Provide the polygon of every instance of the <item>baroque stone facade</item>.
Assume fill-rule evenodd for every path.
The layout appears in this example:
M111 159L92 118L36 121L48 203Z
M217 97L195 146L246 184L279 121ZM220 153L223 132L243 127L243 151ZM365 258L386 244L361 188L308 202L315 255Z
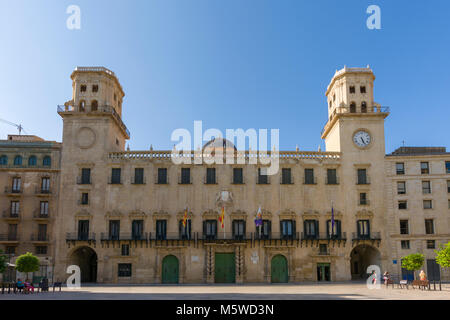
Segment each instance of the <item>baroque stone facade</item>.
M432 241L435 247L450 240L450 154L441 148L401 148L389 155L385 154L384 120L389 114L389 109L375 102L373 95L374 74L370 68L345 68L335 73L327 89L328 120L321 135L326 145L326 152L279 151L280 169L276 175L266 176L259 172L263 165L250 163L258 152L235 150L233 142L217 139L206 143L205 148L225 148L245 160L245 164L174 164L171 158L172 150L125 151L126 140L131 137L122 120L123 89L113 71L99 67L79 67L72 72L73 98L57 109L63 120L63 144L51 143L52 171L45 171L40 175L51 175L53 215L49 229L48 255L57 280L67 279L66 267L73 264L80 266L82 281L105 283L174 283L340 281L365 278L368 265L379 265L381 270L402 276L409 276L400 266L402 255L417 251L425 253L428 260L423 269L437 277ZM8 189L16 175L24 179L23 200L35 202L39 199L25 183L37 183L38 178L29 176L34 169L11 165L0 164L0 183ZM39 223L30 218L28 223L18 221L21 238L14 243L8 240L0 242L9 250L14 246L16 254L29 249L34 242L22 242L23 237ZM0 155L7 154L10 162L14 154L24 153L28 145L2 140ZM12 195L5 191L1 201L5 209ZM263 223L257 228L254 220L260 207ZM7 234L9 219L3 218L1 234ZM223 206L225 214L224 229L218 220ZM407 201L407 209L400 209L400 201ZM449 273L440 272L438 276L449 279ZM404 163L405 173L399 173L400 164ZM420 170L427 161L429 170ZM432 185L429 193L426 180ZM196 157L194 151L186 157ZM182 223L186 213L186 227ZM407 191L403 193L403 181Z

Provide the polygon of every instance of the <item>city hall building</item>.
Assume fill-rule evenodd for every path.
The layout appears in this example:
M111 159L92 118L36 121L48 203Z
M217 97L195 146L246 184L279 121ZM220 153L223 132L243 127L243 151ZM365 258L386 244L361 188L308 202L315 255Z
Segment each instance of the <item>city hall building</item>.
M60 281L68 277L66 270L69 265L79 265L83 282L112 283L272 283L312 281L341 281L367 278L367 266L379 265L381 270L409 279L411 273L401 268L402 256L421 251L426 257L424 268L430 279L450 279L450 273L439 268L435 261L435 249L450 240L450 154L442 147L402 147L390 154L385 153L384 121L391 111L376 102L373 95L374 75L370 68L346 68L336 71L326 91L328 118L321 134L327 151L279 151L279 169L276 175L264 175L264 164L249 161L258 154L251 150L237 150L232 140L218 139L206 142L203 148L214 152L222 148L245 161L231 164L174 164L171 150L125 150L130 133L122 121L124 91L115 73L103 67L77 67L71 75L73 92L72 99L56 109L63 122L63 138L61 143L43 140L34 136L9 135L7 140L0 140L0 187L5 189L1 196L0 246L9 256L12 264L16 256L30 250L40 258L43 267L38 276L47 276ZM256 227L255 220L259 207L262 215L261 226ZM224 207L224 229L219 220ZM194 149L187 157L195 157Z

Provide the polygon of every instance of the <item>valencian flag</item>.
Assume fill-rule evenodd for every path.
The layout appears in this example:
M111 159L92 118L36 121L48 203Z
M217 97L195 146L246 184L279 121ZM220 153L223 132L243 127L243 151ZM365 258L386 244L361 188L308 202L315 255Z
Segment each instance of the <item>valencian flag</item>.
M184 213L183 222L183 227L186 227L188 216L188 209L187 206Z
M224 210L225 210L223 206L222 205L221 215L219 217L219 222L221 222L221 227L223 230L224 226Z
M262 221L262 216L261 207L259 206L256 216L255 222L255 226L257 227L262 225L263 219Z

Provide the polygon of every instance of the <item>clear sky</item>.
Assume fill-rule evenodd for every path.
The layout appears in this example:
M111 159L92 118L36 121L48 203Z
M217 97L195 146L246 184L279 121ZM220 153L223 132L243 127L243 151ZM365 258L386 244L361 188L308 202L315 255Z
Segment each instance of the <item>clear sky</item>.
M391 108L391 115L386 121L386 153L403 144L417 146L446 146L449 150L450 32L450 1L364 0L327 1L323 0L210 0L80 1L0 0L0 118L24 125L27 133L58 141L62 140L62 121L56 112L56 106L72 98L70 74L75 66L105 66L116 73L126 93L123 106L123 120L131 132L130 148L136 150L147 150L152 143L155 149L171 149L170 135L175 128L193 129L193 120L202 120L204 128L217 128L223 131L227 128L280 128L280 150L293 150L297 144L303 150L316 150L321 143L320 132L327 118L327 105L324 93L335 70L344 67L366 67L369 63L377 78L375 84L375 101ZM70 30L66 27L67 7L73 4L81 8L81 30ZM381 8L381 30L368 30L366 8L373 3ZM0 139L17 130L0 122Z

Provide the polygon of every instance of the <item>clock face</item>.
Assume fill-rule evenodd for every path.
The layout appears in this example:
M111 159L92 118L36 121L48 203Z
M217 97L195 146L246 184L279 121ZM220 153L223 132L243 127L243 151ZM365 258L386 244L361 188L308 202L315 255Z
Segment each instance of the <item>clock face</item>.
M356 132L353 137L353 140L355 144L359 147L365 147L369 145L371 141L371 137L370 134L365 131L361 131L363 130Z

